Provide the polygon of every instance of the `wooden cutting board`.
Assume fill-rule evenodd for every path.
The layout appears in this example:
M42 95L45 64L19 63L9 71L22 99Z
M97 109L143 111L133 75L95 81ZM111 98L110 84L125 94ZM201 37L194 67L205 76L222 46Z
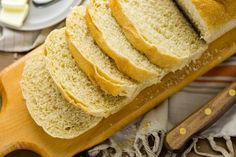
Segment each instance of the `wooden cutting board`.
M178 91L198 77L202 75L218 64L228 58L236 52L236 29L234 29L210 45L209 48L199 60L180 71L168 75L163 79L162 83L158 84L146 89L140 93L134 101L115 114L104 120L94 128L82 135L74 139L68 140L53 138L46 134L41 128L37 126L31 118L27 110L24 99L23 100L19 83L23 69L25 60L33 53L42 50L44 46L41 46L33 51L4 70L0 74L0 89L3 101L2 108L0 114L0 157L1 157L17 149L26 149L34 151L44 157L70 157L103 141L122 128L134 120L162 102L164 100Z

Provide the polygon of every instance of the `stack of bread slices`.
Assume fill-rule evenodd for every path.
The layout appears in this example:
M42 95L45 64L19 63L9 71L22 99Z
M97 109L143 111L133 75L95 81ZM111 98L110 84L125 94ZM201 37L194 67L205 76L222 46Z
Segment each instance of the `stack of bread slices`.
M117 112L130 102L145 88L161 82L163 77L167 74L183 68L193 61L199 58L208 47L206 43L195 30L172 0L92 0L87 8L79 6L72 9L66 20L66 25L64 28L52 31L45 41L45 50L31 55L26 62L21 82L22 93L26 101L27 108L35 122L45 130L51 136L65 139L74 138L80 135L95 126L103 119Z

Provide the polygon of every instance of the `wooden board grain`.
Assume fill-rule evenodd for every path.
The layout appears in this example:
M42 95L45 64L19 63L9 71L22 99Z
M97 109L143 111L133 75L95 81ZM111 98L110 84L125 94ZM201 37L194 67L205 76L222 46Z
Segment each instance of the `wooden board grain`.
M3 106L0 115L0 157L5 155L10 152L17 149L27 149L35 151L44 157L69 157L73 155L97 144L103 141L138 117L155 107L168 97L172 95L178 91L198 77L205 73L218 64L232 55L236 52L236 29L234 29L215 42L211 44L208 50L199 60L180 71L167 75L162 81L162 83L155 85L142 91L134 101L123 108L122 110L106 119L105 119L95 127L84 134L74 139L68 140L53 138L46 134L41 128L37 126L31 118L27 110L24 99L23 99L20 88L19 83L23 69L25 60L33 53L42 50L43 46L36 49L28 55L13 64L0 73L0 89L3 100Z

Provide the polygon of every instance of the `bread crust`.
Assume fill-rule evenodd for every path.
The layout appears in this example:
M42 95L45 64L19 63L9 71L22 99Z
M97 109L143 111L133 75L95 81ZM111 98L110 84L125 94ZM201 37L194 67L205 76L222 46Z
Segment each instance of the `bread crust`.
M110 7L113 15L116 19L117 21L122 27L127 38L132 45L137 49L144 53L149 59L152 63L157 65L161 67L170 69L177 66L182 64L183 59L173 55L169 55L163 50L161 48L149 43L141 34L140 32L134 25L127 16L123 13L120 0L111 0Z
M208 30L208 32L204 37L205 40L209 43L215 40L221 36L235 27L236 27L236 1L234 0L221 0L215 1L217 0L212 1L202 0L192 0L192 3L197 10L204 21Z
M206 0L176 0L199 30L201 33L202 38L208 43L210 43L218 38L235 27L236 27L236 1L234 0L210 0L212 1Z
M96 23L93 19L91 15L90 9L92 6L94 2L95 1L91 1L91 2L87 9L86 15L86 19L87 25L90 30L90 31L93 36L93 37L101 49L109 56L115 61L117 66L120 71L126 74L130 77L139 82L144 82L142 81L148 80L153 78L157 75L155 72L149 71L145 69L139 67L134 64L127 58L123 56L118 54L107 42L105 39L103 34L99 29Z
M223 25L232 20L236 18L236 1L234 0L211 0L213 1L205 0L191 0L192 2L192 3L199 12L202 18L203 18L207 25L210 31L215 29L222 25Z

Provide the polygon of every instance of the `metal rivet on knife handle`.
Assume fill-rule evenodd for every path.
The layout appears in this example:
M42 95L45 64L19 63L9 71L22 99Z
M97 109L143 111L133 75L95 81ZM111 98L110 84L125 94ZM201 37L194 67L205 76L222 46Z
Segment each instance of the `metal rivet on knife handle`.
M230 89L229 92L230 97L231 96L235 96L236 95L236 91L234 89Z
M212 114L212 109L210 108L206 108L204 111L205 115L209 115L208 116Z
M180 128L179 132L181 135L185 135L187 132L188 131L184 128Z

